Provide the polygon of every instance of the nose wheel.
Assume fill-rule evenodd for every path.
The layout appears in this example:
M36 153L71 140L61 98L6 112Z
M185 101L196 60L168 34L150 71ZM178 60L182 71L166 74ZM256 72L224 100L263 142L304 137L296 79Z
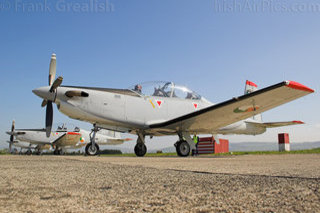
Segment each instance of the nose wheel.
M86 155L90 156L94 156L99 154L99 148L98 144L95 143L95 138L96 134L99 130L99 129L94 123L94 128L93 128L91 133L90 134L90 143L86 145L85 149Z
M147 150L147 146L146 148L145 144L141 143L137 143L134 149L135 153L138 157L142 157L146 154Z
M90 156L94 156L98 154L99 152L99 146L96 144L94 144L90 143L86 145L85 150L86 154Z
M135 145L134 151L136 155L136 156L141 157L143 157L147 152L147 148L145 144L145 138L144 134L138 133L138 137L136 147Z

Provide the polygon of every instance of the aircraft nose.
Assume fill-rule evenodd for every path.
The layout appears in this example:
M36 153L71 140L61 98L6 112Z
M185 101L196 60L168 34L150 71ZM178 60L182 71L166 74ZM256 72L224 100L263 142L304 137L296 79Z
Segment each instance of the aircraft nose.
M33 93L43 99L48 100L53 100L54 98L54 93L51 93L49 90L51 89L48 87L42 87L32 90Z

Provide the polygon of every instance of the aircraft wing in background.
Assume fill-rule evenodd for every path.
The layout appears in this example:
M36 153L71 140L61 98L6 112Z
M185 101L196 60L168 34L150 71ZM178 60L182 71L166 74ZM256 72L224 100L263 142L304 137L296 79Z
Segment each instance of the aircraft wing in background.
M77 144L79 142L82 135L80 133L76 132L67 132L61 136L53 142L52 141L52 145L57 146L73 146Z

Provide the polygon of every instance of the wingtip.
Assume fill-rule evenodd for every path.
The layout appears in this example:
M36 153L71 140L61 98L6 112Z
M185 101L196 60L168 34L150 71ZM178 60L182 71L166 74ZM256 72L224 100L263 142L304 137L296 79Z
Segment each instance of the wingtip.
M298 124L306 124L304 122L300 121L293 121L293 123Z
M291 88L304 91L312 93L316 92L314 90L304 85L294 81L286 81L286 86Z

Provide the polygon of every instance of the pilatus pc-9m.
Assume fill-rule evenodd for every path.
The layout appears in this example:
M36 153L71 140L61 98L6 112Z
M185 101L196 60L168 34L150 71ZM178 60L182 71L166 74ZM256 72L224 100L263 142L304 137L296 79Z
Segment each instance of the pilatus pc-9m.
M129 89L120 89L72 86L61 86L63 78L59 77L55 80L56 68L56 57L54 53L51 58L49 76L49 85L32 91L43 100L42 106L47 106L46 115L46 129L49 136L53 118L52 103L55 103L60 111L71 118L91 123L94 127L91 136L91 142L87 145L88 155L96 155L99 148L94 139L96 133L100 128L139 135L134 150L137 156L144 156L147 151L145 144L145 136L179 135L179 140L176 144L176 151L179 156L188 156L191 149L196 148L190 135L199 134L240 134L255 135L264 133L267 128L298 124L303 122L297 121L264 123L261 118L261 113L314 92L315 91L295 81L286 81L258 90L254 82L246 81L245 95L216 104L212 103L188 88L176 84L172 82L156 82L136 85Z

